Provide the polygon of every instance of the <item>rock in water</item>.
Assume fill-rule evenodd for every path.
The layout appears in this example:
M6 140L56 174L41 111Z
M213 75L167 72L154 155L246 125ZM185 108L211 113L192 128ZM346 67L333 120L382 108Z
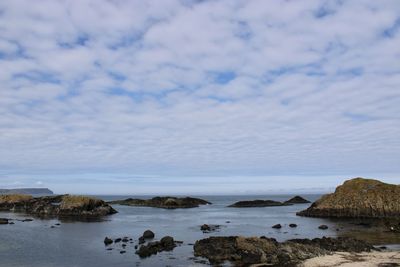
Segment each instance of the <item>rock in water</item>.
M153 239L155 236L154 232L151 231L151 230L147 230L143 233L142 237L145 239Z
M350 180L345 181L343 185L337 187L334 193L325 195L315 202L307 209L297 213L298 216L321 217L337 217L360 218L400 218L400 185L387 184L377 180L360 178L355 178Z
M284 203L289 204L300 204L309 203L311 202L305 199L300 196L296 196L292 198L284 202Z
M159 252L165 251L169 251L173 250L176 246L175 242L173 238L169 236L165 236L159 241L150 242L146 245L141 245L139 249L135 252L142 258L149 257L149 256L157 254Z
M112 214L117 213L110 205L101 200L89 197L83 196L62 195L56 196L49 196L33 198L31 195L20 195L16 194L14 195L0 195L0 210L5 211L14 211L43 216L58 216L83 218L94 217L99 217Z
M272 226L272 228L277 229L281 229L282 228L281 224L276 224Z
M0 224L9 224L9 220L6 218L0 218Z
M151 199L134 199L130 198L123 200L111 201L110 204L116 204L130 206L142 206L162 208L168 209L187 208L191 208L198 207L202 205L212 204L205 200L197 198L186 197L182 198L172 197L155 197Z
M105 237L104 242L104 243L106 246L112 244L113 242L113 240L107 237Z
M284 206L291 205L293 204L284 203L276 201L270 200L253 200L251 201L239 201L233 204L228 206L229 207L245 208L258 207L263 207L280 206Z

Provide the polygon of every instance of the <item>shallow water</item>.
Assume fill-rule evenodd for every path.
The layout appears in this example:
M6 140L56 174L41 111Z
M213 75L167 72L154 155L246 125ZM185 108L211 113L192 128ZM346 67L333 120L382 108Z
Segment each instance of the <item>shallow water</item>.
M53 219L40 219L36 218L31 222L25 222L15 221L15 225L0 225L0 267L11 267L23 266L36 267L69 267L142 266L203 266L193 261L193 243L197 240L210 236L242 235L247 236L266 236L275 238L280 241L295 238L310 238L326 236L355 236L377 244L400 244L400 238L399 234L377 232L376 229L355 225L354 221L299 217L295 213L308 207L310 204L299 204L291 206L256 208L227 208L226 206L240 200L269 199L283 201L288 199L294 195L275 195L271 196L208 196L200 197L214 203L200 208L169 210L145 207L133 207L114 205L120 213L107 217L105 221L91 222L75 222ZM147 229L154 230L157 240L166 235L170 235L184 243L170 252L163 252L146 259L140 259L134 252L138 237ZM127 245L125 254L120 254L122 243L112 245L113 250L107 251L103 241L106 236L115 238L127 236L133 238L135 242ZM223 225L218 232L208 233L202 233L199 226L205 223ZM33 218L22 214L0 212L0 217L18 219ZM130 196L97 196L105 200L123 199ZM313 202L319 195L302 195ZM321 230L317 228L321 223L329 226L329 230ZM282 229L272 229L271 226L278 223L283 224ZM289 223L296 223L298 228L288 228ZM62 224L51 229L57 222Z

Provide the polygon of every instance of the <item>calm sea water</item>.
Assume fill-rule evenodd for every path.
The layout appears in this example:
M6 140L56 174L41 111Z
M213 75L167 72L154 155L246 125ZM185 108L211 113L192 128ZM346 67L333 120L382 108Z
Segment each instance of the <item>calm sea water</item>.
M197 240L211 236L241 235L248 236L260 236L264 235L282 241L293 238L310 238L326 236L353 236L367 240L375 244L400 244L400 236L389 232L377 232L368 228L355 225L353 221L334 220L315 218L297 217L295 213L308 207L309 203L290 206L257 208L227 208L226 206L240 200L269 199L283 201L288 199L294 195L273 195L269 196L208 196L200 197L214 203L200 208L168 210L144 207L131 207L115 205L119 213L108 217L103 221L91 222L61 221L54 219L40 219L16 213L0 212L0 217L18 219L33 218L33 222L24 222L16 221L14 225L0 225L0 267L19 267L23 266L32 267L101 267L118 266L122 267L137 266L204 266L193 261L193 243ZM168 234L184 243L170 252L163 252L146 259L141 259L134 253L138 238L147 228L155 232L156 240ZM106 236L116 238L125 236L133 238L135 242L127 245L125 254L120 254L122 243L112 245L113 251L106 250L103 241ZM223 225L218 232L208 233L201 233L200 226L205 223ZM96 196L105 200L123 199L130 196ZM272 229L271 226L278 223L283 224L282 230ZM319 195L302 195L313 202ZM329 226L329 230L318 230L320 224L325 224ZM298 228L288 228L289 223L296 223ZM51 229L57 223L62 224Z

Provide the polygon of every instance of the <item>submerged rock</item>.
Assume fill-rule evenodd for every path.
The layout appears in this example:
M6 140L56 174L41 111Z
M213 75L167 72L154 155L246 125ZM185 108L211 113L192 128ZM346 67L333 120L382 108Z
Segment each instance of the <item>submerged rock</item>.
M207 224L203 224L200 228L203 233L207 233L215 231L219 229L220 229L220 225L215 225L209 224L211 225Z
M360 218L400 218L400 185L387 184L377 180L360 178L356 178L344 182L343 185L337 187L334 193L324 195L307 209L297 213L298 216L321 217L337 217Z
M191 208L198 207L202 205L212 204L205 200L197 198L186 197L182 198L172 197L155 197L151 199L136 199L130 198L123 200L111 201L110 204L115 204L131 206L145 206L152 207L169 209L184 208Z
M33 198L31 195L0 195L0 211L8 211L25 212L25 213L43 216L55 216L78 217L98 217L113 214L117 212L108 204L101 200L84 196L61 195L57 196L49 196ZM29 221L32 219L28 219L24 221Z
M289 204L300 204L309 203L311 202L307 200L300 196L296 196L292 198L284 202L284 203Z
M279 202L280 201L266 200L253 200L251 201L239 201L233 204L228 206L229 207L247 208L254 207L262 207L281 206L286 206L291 205L291 204Z
M314 239L313 240L305 239L292 240L281 243L272 238L267 238L232 236L227 237L211 237L197 241L194 246L194 255L207 258L211 264L219 264L225 261L230 261L236 266L247 266L253 264L264 264L276 266L292 266L306 259L330 253L332 251L348 251L346 252L370 251L373 247L361 241L345 238L340 238L336 239L332 238Z
M282 227L282 225L280 224L276 224L272 226L272 228L277 229L281 229Z
M146 245L141 245L137 251L135 252L142 258L149 257L149 256L157 254L159 252L165 251L169 251L173 250L176 246L175 242L173 238L169 236L165 236L159 241L150 242Z

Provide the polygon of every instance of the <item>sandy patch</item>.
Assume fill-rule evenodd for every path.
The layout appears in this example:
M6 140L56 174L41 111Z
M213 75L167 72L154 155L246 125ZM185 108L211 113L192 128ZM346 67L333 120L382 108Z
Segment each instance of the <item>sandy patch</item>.
M331 255L323 256L310 259L306 261L299 266L306 267L378 267L389 267L400 266L400 250L395 252L380 252L360 253L356 253L338 252Z

